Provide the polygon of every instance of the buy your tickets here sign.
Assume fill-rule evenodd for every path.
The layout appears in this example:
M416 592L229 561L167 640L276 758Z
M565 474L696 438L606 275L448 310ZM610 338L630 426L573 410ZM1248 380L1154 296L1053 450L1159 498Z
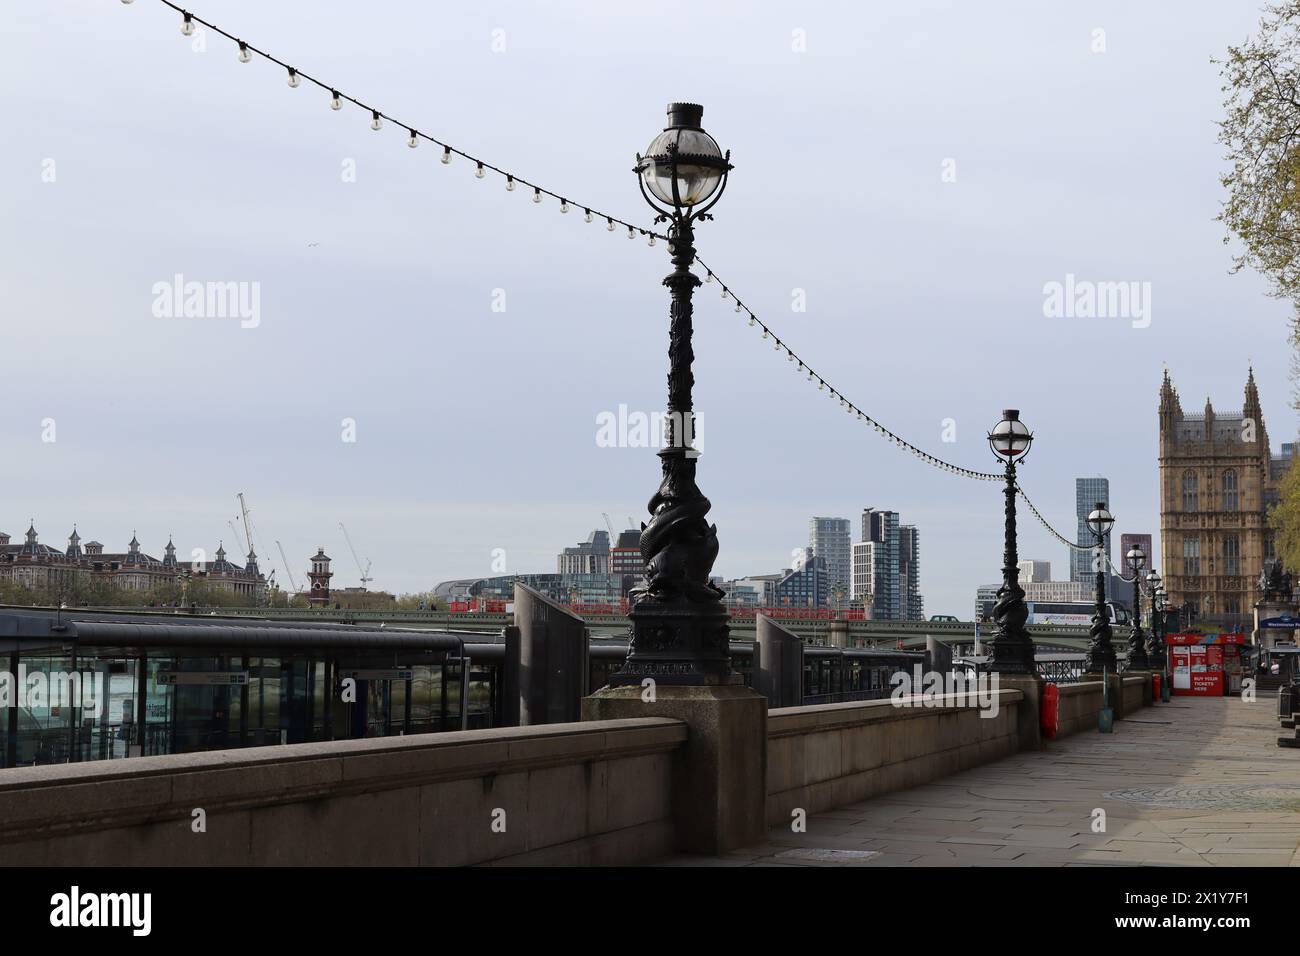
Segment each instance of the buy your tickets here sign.
M1239 649L1245 642L1244 634L1171 634L1166 636L1173 672L1173 690L1186 695L1199 696L1223 696L1227 673L1239 673Z

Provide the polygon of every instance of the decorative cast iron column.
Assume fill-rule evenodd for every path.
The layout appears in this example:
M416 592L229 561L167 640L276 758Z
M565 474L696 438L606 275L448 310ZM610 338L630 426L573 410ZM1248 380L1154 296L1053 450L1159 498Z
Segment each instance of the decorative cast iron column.
M1114 520L1103 503L1098 503L1086 521L1097 539L1095 590L1095 610L1090 631L1086 673L1115 673L1117 669L1117 658L1112 642L1112 632L1105 592L1105 567L1104 538Z
M659 453L663 479L648 505L650 520L642 526L640 549L645 562L645 581L632 592L630 649L623 670L611 678L611 685L639 684L648 677L662 684L727 684L741 681L730 665L728 614L722 602L723 592L710 583L710 573L719 549L716 527L706 520L712 505L697 487L693 403L692 294L702 281L689 270L695 257L693 221L711 218L707 213L721 196L731 163L700 125L703 108L692 104L669 104L669 125L653 142L636 167L644 196L658 214L655 221L668 223L669 249L674 269L663 281L671 295L666 446Z
M1142 572L1145 561L1145 555L1140 545L1135 545L1128 553L1126 558L1134 576L1134 620L1129 640L1129 649L1128 666L1129 670L1149 670L1151 666L1147 655L1145 635L1142 626L1141 612L1142 608L1141 600Z
M1005 410L1003 419L988 437L994 452L1005 462L1003 578L992 613L997 632L989 643L991 653L990 670L1006 674L1036 674L1033 642L1026 629L1028 614L1024 591L1019 584L1016 519L1016 463L1027 455L1032 436L1018 418L1018 410Z

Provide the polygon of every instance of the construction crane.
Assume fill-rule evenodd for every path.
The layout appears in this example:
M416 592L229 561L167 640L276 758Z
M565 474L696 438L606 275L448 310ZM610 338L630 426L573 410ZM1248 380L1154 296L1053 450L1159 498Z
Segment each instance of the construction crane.
M237 494L241 507L241 511L247 547L247 554L251 555L254 554L254 544L251 532L249 518L249 510L245 501L243 492Z
M628 518L628 528L632 530L639 530L639 526L635 520L630 516Z
M373 580L369 575L371 564L368 558L365 568L362 569L361 562L355 549L345 526L340 521L339 526L342 531L360 573L361 588L365 591L367 583Z
M239 531L235 525L232 520L227 520L227 524L230 528L237 544L243 546ZM245 553L247 553L248 548L245 548Z
M299 594L300 591L293 576L291 566L288 561L281 543L277 538L276 543L278 549L292 588L295 595Z
M602 513L604 519L609 533L611 545L617 543L617 536L611 520L607 513Z

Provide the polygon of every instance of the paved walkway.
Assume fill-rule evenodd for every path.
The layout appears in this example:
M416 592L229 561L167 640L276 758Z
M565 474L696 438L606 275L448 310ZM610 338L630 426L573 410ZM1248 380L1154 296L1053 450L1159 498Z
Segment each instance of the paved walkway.
M881 866L1300 865L1300 749L1277 748L1276 697L1269 695L1250 705L1237 698L1179 698L1116 722L1112 736L1090 731L1048 743L1044 752L1020 754L937 781L809 817L806 833L795 834L787 826L770 829L767 842L718 858L680 857L667 865L777 866L790 865ZM1105 832L1092 832L1094 809L1105 810Z

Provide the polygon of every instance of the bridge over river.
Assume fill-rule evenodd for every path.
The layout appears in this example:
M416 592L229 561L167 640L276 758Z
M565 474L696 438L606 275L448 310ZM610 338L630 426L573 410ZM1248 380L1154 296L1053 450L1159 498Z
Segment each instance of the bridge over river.
M774 619L810 644L831 646L923 648L930 637L951 645L973 645L976 638L976 622L950 622L811 619L795 616ZM222 609L217 612L223 615L345 623L386 624L390 626L421 629L448 629L497 633L513 621L510 613L456 613L436 611L275 608ZM1037 646L1047 651L1075 652L1087 648L1088 626L1038 624L1027 627ZM624 636L630 622L624 614L581 613L582 618L596 637ZM756 619L751 615L735 615L730 622L732 640L754 640ZM1126 645L1130 628L1112 625L1113 639L1117 646ZM992 624L979 625L981 640L994 636Z

